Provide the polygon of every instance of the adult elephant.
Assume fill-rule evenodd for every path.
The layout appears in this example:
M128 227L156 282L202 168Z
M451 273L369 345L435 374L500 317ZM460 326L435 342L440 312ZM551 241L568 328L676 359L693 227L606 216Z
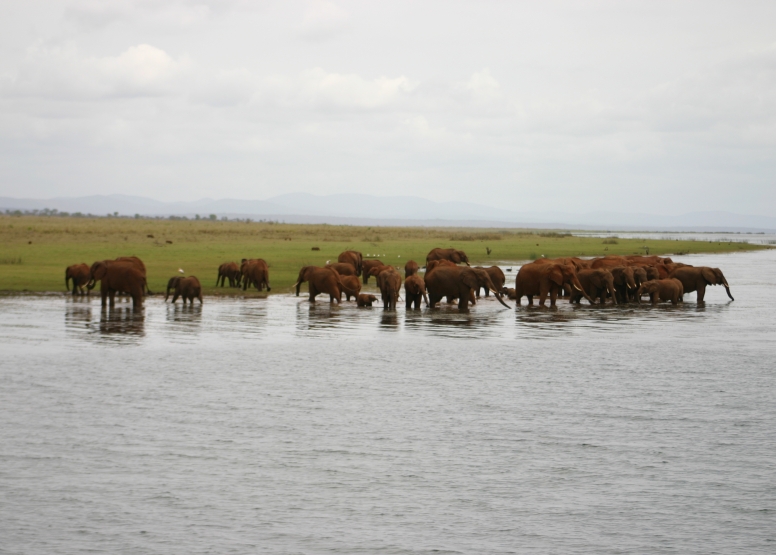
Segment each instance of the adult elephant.
M629 264L628 259L622 256L613 255L603 257L595 258L590 261L589 269L610 268L621 266L626 266Z
M367 259L362 261L362 276L363 284L367 284L369 277L374 274L370 274L371 268L384 266L384 263L382 261L375 259Z
M683 302L682 298L684 293L682 281L669 277L668 279L650 280L643 283L639 288L637 294L637 299L640 304L642 295L649 294L653 306L661 302L670 302L674 305L680 302Z
M240 287L242 275L239 266L234 262L228 262L220 265L218 271L218 275L216 283L217 287L220 280L220 286L225 287L225 281L228 280L230 287Z
M195 298L199 300L201 305L203 301L201 284L195 276L184 277L180 276L174 276L168 282L165 297L165 302L167 301L171 288L174 292L172 302L175 303L178 297L182 297L184 306L188 300L192 306Z
M440 260L434 260L427 263L425 273L427 274L436 268L440 266L449 266L454 267L458 265L451 261L444 259Z
M338 257L338 263L347 263L352 264L356 271L355 276L362 276L363 264L363 257L361 252L350 250L348 250L341 253Z
M417 263L413 260L409 260L405 265L405 279L418 273L419 267Z
M465 263L468 267L470 264L467 255L462 251L451 248L446 249L438 248L433 248L428 254L426 258L426 266L430 261L437 260L448 260L456 264Z
M242 278L244 291L251 286L255 286L258 291L262 291L265 286L268 292L271 291L269 280L269 274L268 265L264 259L244 259L241 266L240 271Z
M115 259L101 261L108 265L116 263L127 265L132 267L138 270L145 280L147 280L146 268L142 260L135 256L130 256L126 257L119 257ZM96 282L100 280L95 278L93 272L90 272L90 280L86 287L90 290L96 286ZM144 294L152 295L153 294L148 287L146 281L144 285ZM129 293L127 290L123 292Z
M346 300L350 302L350 297L353 296L356 300L360 294L361 288L361 284L357 276L351 275L344 276L340 274L341 290L346 294Z
M147 287L146 278L136 265L130 262L110 261L97 261L90 267L90 276L94 282L101 281L101 299L102 307L106 306L106 301L109 297L110 307L114 307L115 293L127 292L132 298L134 310L141 309L144 291Z
M69 281L72 280L72 295L75 296L79 290L81 295L85 293L84 289L88 284L90 280L90 267L84 263L72 265L66 268L65 277L66 285L66 289L70 289Z
M654 255L650 256L636 255L629 255L624 257L630 262L638 264L642 264L653 265L662 263L665 264L669 264L674 263L672 259L668 257L662 257Z
M539 295L539 305L544 307L546 298L550 295L550 306L555 307L557 298L565 284L570 284L571 287L583 292L583 296L592 304L595 303L584 290L577 277L577 273L574 267L569 264L527 264L522 266L518 272L515 286L516 308L520 306L522 295L527 297L529 306L533 306L533 296Z
M345 262L340 262L336 263L328 264L325 266L334 270L342 276L358 276L361 274L358 270L353 264Z
M301 268L299 273L297 282L292 286L296 288L296 296L299 296L301 284L308 281L309 293L309 301L314 302L317 295L322 293L330 295L330 303L340 303L342 289L342 285L339 274L334 269L311 266L306 266Z
M600 298L600 304L605 304L607 294L611 296L613 304L617 304L613 273L606 269L605 268L580 270L577 274L578 280L582 287L583 291L571 290L570 303L574 303L579 304L584 292L589 298L594 300Z
M389 310L395 310L402 282L399 272L394 267L387 267L390 269L380 272L377 276L377 284L381 292L381 297L384 305L384 309Z
M421 300L425 300L426 306L430 306L426 292L425 282L418 274L413 274L405 278L404 284L406 304L406 308L409 309L413 308L417 309L421 309Z
M669 276L679 280L683 286L683 293L697 292L697 302L704 302L706 287L709 285L723 285L730 300L734 300L725 277L719 268L683 266L674 270Z
M502 270L497 266L493 266L486 268L477 266L476 269L484 270L490 278L496 290L500 292L503 290L506 278ZM489 289L483 286L485 297L489 297ZM475 296L480 297L480 288L478 288Z
M449 299L457 298L459 302L458 306L460 310L468 310L468 303L474 299L474 291L483 286L487 287L494 293L501 304L506 307L511 308L503 302L501 293L496 289L487 272L470 267L450 266L442 265L426 273L424 280L428 294L428 303L430 308L434 308L445 296Z
M615 267L610 270L614 279L614 284L617 296L618 303L627 302L633 300L638 289L635 278L634 267L628 266ZM644 276L646 279L646 272Z

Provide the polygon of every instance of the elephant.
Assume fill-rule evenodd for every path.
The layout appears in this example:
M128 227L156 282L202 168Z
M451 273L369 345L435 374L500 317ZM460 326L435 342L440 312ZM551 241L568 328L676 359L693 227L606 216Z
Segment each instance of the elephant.
M725 277L719 268L683 266L674 270L670 275L670 277L677 279L683 284L683 293L689 293L697 290L697 302L704 302L706 285L723 285L730 300L734 300Z
M504 294L506 295L509 300L516 300L516 292L515 288L505 288Z
M379 260L375 259L368 259L362 261L362 278L363 284L367 284L369 277L374 274L370 274L371 269L374 267L384 266L383 262Z
M428 254L426 258L426 265L433 260L448 260L456 264L465 263L468 267L470 264L467 255L462 251L451 248L446 249L438 248L433 248Z
M413 260L409 260L405 265L405 278L407 278L418 273L419 267L417 263Z
M363 257L361 252L350 250L348 250L341 253L338 257L338 263L348 263L352 265L355 269L356 273L354 274L361 277L363 268Z
M476 269L484 270L489 276L496 290L501 292L504 287L504 285L506 278L502 270L497 266L493 266L485 268L477 266ZM484 290L485 297L489 297L489 289L485 287ZM476 292L476 297L480 296L479 287Z
M68 266L65 275L66 289L70 290L69 283L71 279L73 284L72 291L72 295L75 296L79 291L82 296L84 293L84 287L87 286L90 281L90 267L84 263ZM90 292L87 288L86 293Z
M383 303L385 310L395 310L401 286L401 276L395 268L389 266L387 270L379 272L377 276L377 284L380 290Z
M631 255L623 257L627 260L632 263L640 264L653 265L662 263L667 264L672 264L673 260L668 257L663 257L652 255L653 256Z
M296 296L299 296L301 284L308 281L309 291L309 301L314 302L317 295L323 293L330 295L330 303L340 303L342 288L341 278L337 272L330 268L324 268L312 266L306 266L300 269L297 282L292 286L296 288Z
M543 258L539 258L532 262L534 264L552 264L554 263L574 266L577 271L584 269L589 269L591 264L592 260L585 260L575 257L564 257L553 259Z
M614 279L614 284L617 295L617 299L618 303L627 302L633 299L638 288L635 279L634 267L628 266L619 266L610 269Z
M576 274L583 290L589 295L589 298L594 300L600 297L600 303L605 305L606 295L609 294L612 298L613 304L617 304L613 273L608 270L603 268L582 270ZM579 304L582 297L582 292L572 290L570 297L570 303L574 303Z
M119 257L113 260L103 260L107 264L118 263L130 265L138 270L145 280L147 277L146 268L142 260L135 256L130 256L128 257ZM90 280L86 288L90 290L95 287L96 283L100 279L95 279L93 272L90 271ZM153 295L147 285L147 280L144 284L144 294Z
M622 256L613 255L603 257L595 258L590 261L589 266L590 269L609 268L629 265L628 259Z
M342 284L342 292L344 292L346 296L346 300L349 301L351 296L357 299L360 293L361 289L361 285L360 281L357 276L351 275L341 275L340 280Z
M448 266L455 267L458 265L453 262L445 259L438 260L433 260L427 263L425 273L428 274L434 269L440 266Z
M424 280L417 274L412 274L405 278L404 284L406 304L406 308L410 309L414 306L415 309L421 309L421 299L425 300L427 307L429 304Z
M395 267L388 265L381 265L379 266L373 266L369 271L369 276L373 276L377 277L382 273L386 271L396 271Z
M169 279L166 290L165 303L169 297L170 289L174 289L174 294L171 303L175 303L179 296L183 299L184 306L188 300L192 306L195 298L199 300L201 305L203 301L201 284L195 276L184 277L176 276Z
M218 269L218 275L216 283L217 287L220 280L220 286L223 288L227 279L230 287L240 287L242 275L239 266L234 262L228 262L220 265Z
M358 276L359 274L356 267L350 263L337 262L339 263L326 264L325 268L326 267L334 270L342 276Z
M501 293L495 287L486 271L470 267L450 266L442 265L426 273L424 280L428 294L428 306L433 309L444 296L451 300L455 298L459 299L458 309L464 311L468 310L468 303L474 301L474 291L483 286L488 287L496 296L498 300L504 307L511 308L503 301Z
M359 294L357 298L357 307L371 307L373 303L378 301L377 297L373 295L369 294Z
M145 289L147 289L146 278L134 262L115 261L97 261L90 267L90 276L94 282L101 281L101 299L103 308L109 297L110 307L114 307L115 293L120 292L127 292L133 299L133 309L137 310L141 308Z
M682 282L674 278L657 280L650 280L642 283L637 292L637 299L640 304L642 295L649 294L653 306L658 304L661 301L666 302L670 301L674 305L682 301L682 297L684 293Z
M271 291L269 280L268 264L262 259L244 259L241 265L240 271L242 278L244 292L248 287L255 286L258 291L262 291L265 286L268 292Z
M520 306L522 295L527 297L529 306L533 306L533 296L539 295L539 305L544 306L548 293L550 297L550 306L555 307L557 298L564 285L570 283L573 288L583 292L583 296L592 304L594 303L590 296L585 292L577 277L575 266L563 264L532 264L524 264L517 273L515 286L516 308Z

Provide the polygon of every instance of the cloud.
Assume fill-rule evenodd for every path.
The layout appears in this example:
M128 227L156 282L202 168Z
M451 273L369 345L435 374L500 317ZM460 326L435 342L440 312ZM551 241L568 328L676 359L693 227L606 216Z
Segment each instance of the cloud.
M174 81L188 70L191 64L187 58L174 59L163 50L147 44L140 44L129 48L117 56L97 57L85 57L73 46L58 47L49 49L38 47L29 49L26 57L15 74L7 76L0 85L0 95L8 97L39 97L54 100L89 100L121 97L160 96L174 91Z
M350 14L346 11L332 2L321 0L313 0L304 13L303 19L299 29L299 34L303 39L313 41L324 41L335 37L349 30L350 28Z

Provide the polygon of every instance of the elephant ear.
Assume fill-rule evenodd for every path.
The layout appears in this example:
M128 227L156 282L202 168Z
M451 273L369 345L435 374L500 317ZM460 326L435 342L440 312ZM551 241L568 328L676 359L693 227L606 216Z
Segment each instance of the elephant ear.
M476 274L472 271L468 272L463 272L461 277L461 281L468 287L475 290L479 287L478 280Z
M555 265L556 266L552 266L548 273L549 280L562 287L564 281L562 272L559 266Z
M701 274L704 279L708 284L712 285L716 284L716 277L714 273L711 268L705 267L701 269Z

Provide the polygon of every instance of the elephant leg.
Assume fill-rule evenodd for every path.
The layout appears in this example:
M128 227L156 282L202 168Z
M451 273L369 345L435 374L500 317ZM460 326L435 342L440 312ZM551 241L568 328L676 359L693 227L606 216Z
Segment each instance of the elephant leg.
M697 302L703 302L705 297L705 292L706 288L705 284L700 286L697 289Z
M545 288L544 287L540 287L539 300L539 306L545 306L546 299L548 295L549 291Z
M556 302L558 295L558 289L554 287L550 289L550 307L554 307L556 306Z
M528 306L533 306L533 295L527 295Z
M111 290L110 290L108 295L109 297L109 305L112 309L115 305L115 291Z

